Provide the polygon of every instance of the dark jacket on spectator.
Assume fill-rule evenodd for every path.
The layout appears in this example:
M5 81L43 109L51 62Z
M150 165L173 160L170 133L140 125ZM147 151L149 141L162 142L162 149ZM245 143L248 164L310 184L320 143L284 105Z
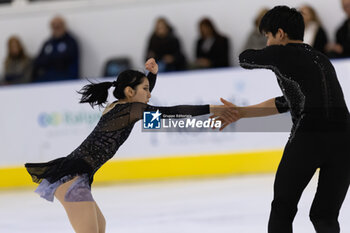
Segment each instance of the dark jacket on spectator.
M315 37L314 42L311 46L317 50L325 54L326 54L326 52L325 48L328 42L327 36L323 28L320 26L318 29L318 30Z
M337 31L336 36L336 42L342 46L344 50L340 57L350 57L350 19L347 19L343 24Z
M151 57L155 59L160 66L160 72L165 71L173 71L184 70L186 67L186 61L185 57L181 51L180 41L171 32L168 36L162 38L154 34L151 37L149 41L146 56L146 60ZM170 55L174 57L174 62L169 64L165 64L161 61L165 55Z
M228 67L229 65L229 41L227 37L222 36L218 35L218 36L214 37L214 42L213 40L212 44L208 50L203 49L203 43L206 41L202 38L201 38L197 41L196 52L196 58L205 58L211 61L211 67L215 68L220 67Z
M36 59L34 63L33 78L35 82L50 81L66 80L71 79L75 79L79 78L79 50L78 45L75 39L68 33L60 38L51 38L45 42L41 50L39 55Z

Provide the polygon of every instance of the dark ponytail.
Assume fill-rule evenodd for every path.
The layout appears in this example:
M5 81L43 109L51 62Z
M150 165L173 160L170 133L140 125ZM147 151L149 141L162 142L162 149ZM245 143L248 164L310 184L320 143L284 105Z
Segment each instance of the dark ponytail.
M82 95L80 103L89 103L93 107L97 105L102 106L106 103L108 96L108 89L113 86L115 87L113 93L114 97L118 99L118 100L126 98L124 90L128 86L134 89L146 78L145 74L141 72L132 70L127 70L120 73L116 81L112 82L92 83L84 86L78 93Z
M113 84L113 82L91 83L87 85L86 85L77 93L82 94L82 96L79 103L88 103L93 107L97 105L101 106L105 103L106 103L108 95L108 90Z

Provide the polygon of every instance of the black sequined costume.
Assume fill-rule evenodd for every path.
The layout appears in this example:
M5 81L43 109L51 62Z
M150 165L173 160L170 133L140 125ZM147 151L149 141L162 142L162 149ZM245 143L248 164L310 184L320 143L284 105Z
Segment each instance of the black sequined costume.
M50 183L54 183L65 177L63 182L67 182L75 176L80 175L88 176L90 186L93 181L93 177L96 171L105 163L114 156L120 146L123 144L130 134L132 129L137 121L143 118L143 111L155 111L159 110L160 113L168 115L175 115L179 114L195 116L200 115L209 114L209 105L183 105L168 107L159 107L137 102L131 102L133 103L118 104L102 116L97 125L92 132L82 143L82 144L66 157L62 157L45 163L26 163L25 166L32 178L33 182L40 183L44 179ZM152 90L155 80L150 79L150 90ZM49 197L51 200L53 197Z
M297 211L297 204L304 189L314 174L317 168L320 168L318 187L310 213L310 218L315 228L318 233L339 233L338 214L348 189L350 181L350 118L343 94L334 69L328 58L308 45L299 43L291 43L286 45L273 45L261 50L246 50L240 56L240 63L242 67L250 69L257 68L264 68L272 70L276 74L278 83L284 95L275 99L275 104L279 112L291 111L293 125L292 131L277 172L274 187L274 196L269 223L269 233L292 233L292 223Z

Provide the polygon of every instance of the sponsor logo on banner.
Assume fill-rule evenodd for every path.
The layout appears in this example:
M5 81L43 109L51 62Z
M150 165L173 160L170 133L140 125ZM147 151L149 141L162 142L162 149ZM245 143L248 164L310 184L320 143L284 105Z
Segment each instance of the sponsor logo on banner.
M65 125L70 125L68 126L77 125L95 125L98 121L101 116L101 113L83 112L56 112L48 113L44 112L39 114L38 118L37 118L39 126L43 128L50 127L55 127Z

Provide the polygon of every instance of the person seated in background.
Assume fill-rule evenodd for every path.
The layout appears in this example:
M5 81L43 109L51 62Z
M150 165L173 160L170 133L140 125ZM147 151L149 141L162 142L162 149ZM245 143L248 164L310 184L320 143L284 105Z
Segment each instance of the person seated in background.
M59 16L57 16L52 19L50 24L52 33L51 37L44 43L38 56L34 61L33 76L33 81L38 82L53 81L75 79L79 78L79 49L78 44L76 40L66 28L66 24L63 18Z
M254 27L248 36L246 43L244 47L244 50L251 49L261 49L265 47L266 47L266 43L267 41L266 37L262 34L260 33L259 28L260 23L262 18L267 12L270 9L266 8L262 8L258 13L254 21Z
M336 33L336 43L331 43L327 44L326 48L328 56L331 58L341 58L350 57L350 0L342 0L342 5L343 9L347 16L347 18L343 23Z
M7 46L7 56L4 63L3 83L1 84L7 85L25 83L31 82L30 81L32 65L32 59L27 55L23 45L20 40L18 36L12 36L8 39Z
M197 41L196 46L196 55L195 68L210 68L229 67L229 39L225 36L219 34L212 21L208 18L203 18L199 23L199 27L200 37Z
M311 6L307 5L303 5L299 9L303 17L305 26L304 37L304 43L308 44L317 50L325 54L326 52L326 46L328 42L328 39L324 29L323 28L318 16L316 12Z
M159 72L178 71L186 69L186 61L185 57L182 52L179 39L175 35L173 29L170 25L166 19L161 17L157 19L154 31L149 40L149 41L146 53L146 60L153 57L158 64L159 68Z

